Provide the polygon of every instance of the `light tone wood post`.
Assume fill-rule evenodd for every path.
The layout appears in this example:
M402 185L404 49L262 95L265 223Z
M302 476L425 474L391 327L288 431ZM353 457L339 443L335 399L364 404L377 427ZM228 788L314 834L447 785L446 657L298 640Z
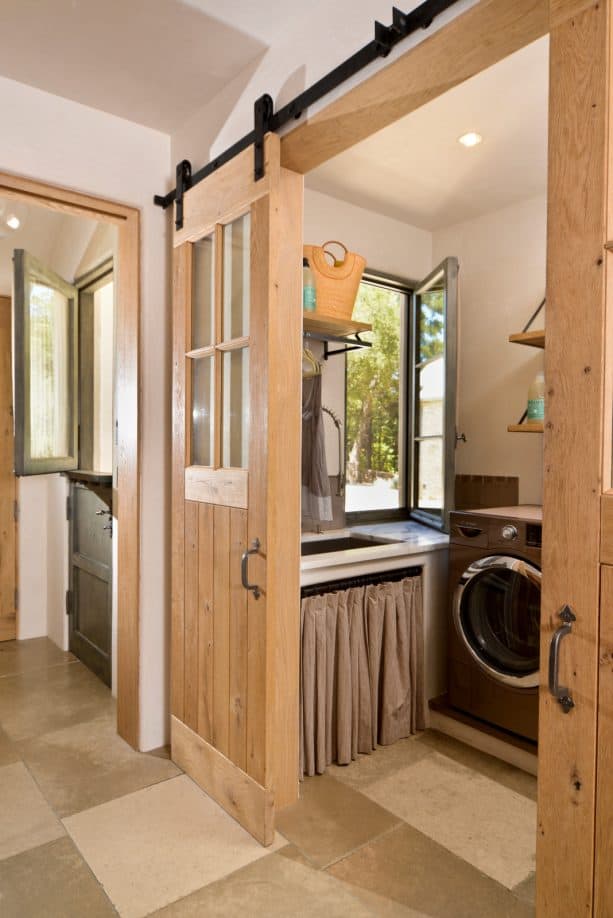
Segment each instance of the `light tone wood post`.
M563 15L570 4L555 3L557 18L550 35L550 84L547 295L546 416L544 443L544 505L537 862L537 914L542 918L592 915L596 787L597 695L600 570L600 497L602 491L605 317L605 271L603 246L606 240L605 205L608 179L609 55L609 17L611 0L604 0L567 19ZM562 624L557 612L568 603L577 617L571 635L564 639L561 649L560 681L570 689L576 705L567 715L547 691L548 657L552 633Z

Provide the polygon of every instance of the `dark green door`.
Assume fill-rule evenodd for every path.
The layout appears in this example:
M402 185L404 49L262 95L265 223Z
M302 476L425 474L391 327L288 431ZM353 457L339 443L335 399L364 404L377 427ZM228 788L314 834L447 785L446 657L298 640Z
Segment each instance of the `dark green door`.
M111 685L112 599L112 487L96 485L95 490L72 480L70 497L71 547L70 587L68 606L69 618L69 649L107 684Z

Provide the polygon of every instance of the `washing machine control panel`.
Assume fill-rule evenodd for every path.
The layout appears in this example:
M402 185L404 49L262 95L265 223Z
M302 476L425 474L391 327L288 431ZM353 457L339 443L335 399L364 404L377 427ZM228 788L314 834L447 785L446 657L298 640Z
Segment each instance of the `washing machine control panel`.
M502 527L501 531L501 535L504 540L509 541L513 541L517 540L518 536L518 531L517 527L511 524L507 524Z

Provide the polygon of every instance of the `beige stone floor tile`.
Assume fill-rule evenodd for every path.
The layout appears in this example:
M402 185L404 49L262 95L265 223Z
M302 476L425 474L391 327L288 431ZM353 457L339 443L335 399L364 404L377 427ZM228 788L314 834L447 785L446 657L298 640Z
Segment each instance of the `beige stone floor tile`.
M301 851L308 861L318 867L326 866L398 824L397 818L352 788L328 775L323 775L305 779L301 786L301 799L295 804L279 812L277 818L277 826L280 832Z
M416 913L375 895L370 897L359 890L335 879L324 872L317 871L291 860L273 854L155 913L160 918L241 918L245 916L265 916L271 918L356 918L413 918Z
M472 769L535 801L537 796L537 781L536 777L518 768L495 757L482 752L436 730L429 730L417 737L416 742L419 746L425 746L429 749L439 752Z
M0 727L0 766L11 764L21 760L21 756L16 746L7 736Z
M79 662L56 665L52 667L3 678L0 683L0 726L13 741L23 740L57 730L98 717L114 709L114 703L109 689Z
M339 879L379 894L434 918L534 918L533 907L519 900L510 890L483 874L467 862L408 825L403 825L328 868L327 872Z
M180 770L168 759L136 752L116 733L116 719L114 711L110 711L107 715L23 742L19 746L23 758L44 794L58 815L67 816L180 774Z
M63 824L122 917L140 918L264 856L286 843L278 836L272 848L265 849L257 842L186 776L182 775L66 818Z
M436 752L432 752L429 756L393 775L368 786L364 791L367 796L488 875L510 889L524 881L535 868L536 822L536 806L531 800Z
M515 887L513 891L516 897L522 901L530 904L534 906L536 899L536 874L532 873L529 877L520 884Z
M65 837L40 846L0 862L0 913L3 918L109 918L117 913L69 838Z
M19 641L0 642L0 678L6 676L47 668L56 665L77 660L72 653L62 651L59 647L46 637Z
M60 822L44 798L24 764L20 762L0 767L0 859L6 858L63 836L64 830Z
M388 777L410 764L419 760L429 754L430 750L425 745L416 743L415 738L411 737L386 747L379 747L371 755L361 755L348 766L329 765L328 773L336 779L354 788L359 790L384 777Z

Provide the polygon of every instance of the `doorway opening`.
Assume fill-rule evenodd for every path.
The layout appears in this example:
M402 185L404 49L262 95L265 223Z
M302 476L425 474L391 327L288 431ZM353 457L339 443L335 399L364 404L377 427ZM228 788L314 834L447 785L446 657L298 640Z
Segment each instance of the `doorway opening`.
M539 669L542 466L542 425L513 432L526 407L532 381L543 367L543 347L518 347L509 337L521 333L543 298L546 284L547 154L549 40L545 36L306 174L304 245L335 249L327 240L338 240L367 262L355 309L344 331L331 329L326 346L326 300L305 316L306 344L320 367L322 420L332 512L303 519L303 669L316 683L320 659L304 644L308 619L326 618L336 684L356 696L339 698L328 681L317 698L326 698L326 726L311 719L302 723L310 775L329 770L318 790L318 777L306 778L301 810L338 783L391 812L441 855L441 863L452 853L484 877L471 909L487 911L488 896L496 891L511 909L533 901L536 839L536 752ZM418 663L427 704L425 735L391 746L379 675L366 705L353 676L361 663L350 659L355 645L330 623L354 614L357 587L371 591L364 627L369 637L363 650L369 665L375 585L387 569L390 582L411 563L419 567L423 585L424 656ZM334 563L332 546L340 537L393 541L395 545L357 547ZM281 830L311 858L295 812L281 815ZM362 885L364 860L348 857L340 876ZM441 562L440 524L451 534L451 566ZM394 670L377 648L377 664L363 670L363 678ZM386 894L385 846L372 842L373 858L381 856L380 893ZM457 303L440 265L457 265ZM366 737L361 718L363 710L376 725ZM473 651L461 625L473 622ZM428 911L418 896L404 903ZM463 142L470 131L480 137L471 147ZM455 803L445 806L440 794L452 794ZM478 852L470 839L488 839ZM337 600L345 577L346 603ZM338 337L352 350L343 355ZM407 733L416 730L407 713Z
M135 748L139 735L138 689L138 331L138 214L134 209L4 175L0 183L2 234L0 241L0 281L3 310L10 315L14 334L3 335L3 366L14 367L3 381L3 397L11 412L12 449L3 451L2 477L13 496L11 505L2 502L3 524L15 547L13 564L3 569L3 592L14 596L10 627L2 626L3 640L47 638L63 652L71 652L112 690L117 699L117 730ZM4 587L12 578L13 590Z

